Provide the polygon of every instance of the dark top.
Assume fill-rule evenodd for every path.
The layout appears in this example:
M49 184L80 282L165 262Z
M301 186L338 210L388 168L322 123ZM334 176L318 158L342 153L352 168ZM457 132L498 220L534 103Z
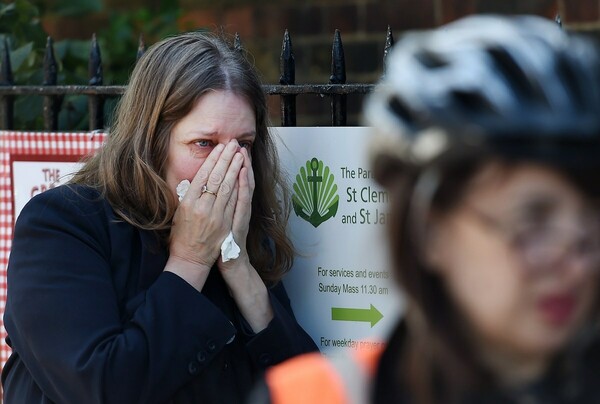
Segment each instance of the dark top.
M297 354L317 349L314 343L296 322L282 283L268 290L275 317L266 329L257 334L252 333L242 317L217 269L213 269L201 293L174 274L163 271L169 254L152 232L141 230L119 219L108 203L90 188L79 186L60 186L34 197L23 209L16 224L8 269L8 294L4 320L13 352L2 372L5 403L188 403L239 403L265 368Z
M595 332L586 336L586 341L580 341L563 356L557 359L545 375L535 382L513 390L497 388L493 389L483 388L479 391L473 391L458 401L462 404L583 404L600 403L600 340ZM399 365L407 336L406 324L402 321L392 335L385 350L380 359L375 379L372 386L372 402L377 404L390 403L407 404L415 401L409 398L407 386L400 381L404 379L399 373ZM441 397L439 402L450 402L447 398Z

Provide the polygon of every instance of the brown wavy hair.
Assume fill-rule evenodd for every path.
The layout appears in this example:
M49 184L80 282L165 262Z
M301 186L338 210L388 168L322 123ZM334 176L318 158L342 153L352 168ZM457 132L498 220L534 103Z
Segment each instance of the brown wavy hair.
M165 181L169 140L171 132L176 123L188 114L205 93L215 90L228 90L246 99L254 110L256 122L256 138L252 150L252 161L256 185L252 202L252 211L247 246L251 262L266 282L277 283L293 263L294 249L286 233L286 225L289 214L289 192L281 174L276 151L270 134L266 101L258 74L243 50L233 48L224 37L205 32L189 32L162 40L150 47L137 63L130 78L129 84L117 107L114 120L105 144L98 153L88 159L70 182L96 188L106 198L120 218L138 228L155 231L159 234L168 235L178 203Z

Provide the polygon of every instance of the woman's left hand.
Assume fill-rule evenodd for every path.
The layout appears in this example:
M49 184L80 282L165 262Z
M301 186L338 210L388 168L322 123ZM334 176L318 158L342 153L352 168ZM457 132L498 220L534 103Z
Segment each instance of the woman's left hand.
M235 201L235 209L232 226L232 231L235 242L240 246L240 254L238 258L223 262L222 257L217 260L218 267L236 303L242 314L256 333L267 327L273 315L266 286L253 266L251 265L246 245L252 209L252 199L255 186L254 175L250 156L247 149L241 149L244 159L243 167L240 171L237 183L238 185L231 197Z

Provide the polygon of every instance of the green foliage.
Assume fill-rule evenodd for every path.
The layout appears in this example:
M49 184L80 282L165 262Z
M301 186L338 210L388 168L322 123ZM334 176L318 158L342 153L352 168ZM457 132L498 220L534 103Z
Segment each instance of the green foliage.
M40 17L38 8L30 2L26 0L17 0L11 3L3 4L0 7L0 32L5 33L12 33L17 38L25 38L29 41L34 41L43 40L43 32L39 28Z
M129 10L108 10L102 0L54 0L35 3L31 0L15 0L8 3L0 3L0 50L5 42L9 49L14 81L22 85L39 85L43 83L43 65L47 36L41 24L42 17L47 14L59 17L85 16L91 14L104 16L108 24L96 34L101 51L104 76L103 81L104 85L126 84L136 59L139 38L142 33L147 44L151 44L167 36L178 32L177 21L180 15L180 11L177 0L161 1L159 7L153 10L145 6ZM91 44L90 40L78 40L68 39L54 42L54 52L58 68L58 84L87 84L89 80L88 75L88 62ZM63 99L59 119L59 130L88 130L87 96L68 96ZM42 108L43 98L38 96L18 96L15 102L15 127L24 130L38 130L43 127ZM110 117L116 103L116 99L108 99L105 108L105 122L110 122Z
M102 0L59 0L54 4L52 8L56 10L59 15L66 16L80 16L85 14L90 13L101 11L102 7Z
M40 18L38 9L27 0L17 0L11 3L0 5L0 42L3 52L6 45L10 51L10 58L14 81L18 84L40 83L44 73L38 68L43 61L45 35L40 25ZM29 127L28 123L38 121L38 111L41 111L41 97L26 96L28 97L18 97L15 103L15 110L17 114L14 121L17 127Z
M98 36L102 52L103 63L105 74L105 84L125 84L135 63L140 35L143 35L144 41L149 45L167 36L178 33L177 20L180 15L180 9L172 9L159 13L152 12L146 8L141 8L136 10L126 11L112 11L109 15L109 26L100 32Z

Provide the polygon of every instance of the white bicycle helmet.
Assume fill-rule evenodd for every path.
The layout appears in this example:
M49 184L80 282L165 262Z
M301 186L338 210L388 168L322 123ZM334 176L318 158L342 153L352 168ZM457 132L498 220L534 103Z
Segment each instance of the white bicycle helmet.
M597 163L600 158L600 65L597 50L590 41L567 33L555 21L533 16L504 17L479 15L466 18L432 31L408 34L394 46L388 58L386 75L367 100L364 111L365 123L380 135L372 148L372 157L376 159L388 156L398 164L419 169L434 163L437 159L480 148L514 157L535 158L578 164L593 160Z

